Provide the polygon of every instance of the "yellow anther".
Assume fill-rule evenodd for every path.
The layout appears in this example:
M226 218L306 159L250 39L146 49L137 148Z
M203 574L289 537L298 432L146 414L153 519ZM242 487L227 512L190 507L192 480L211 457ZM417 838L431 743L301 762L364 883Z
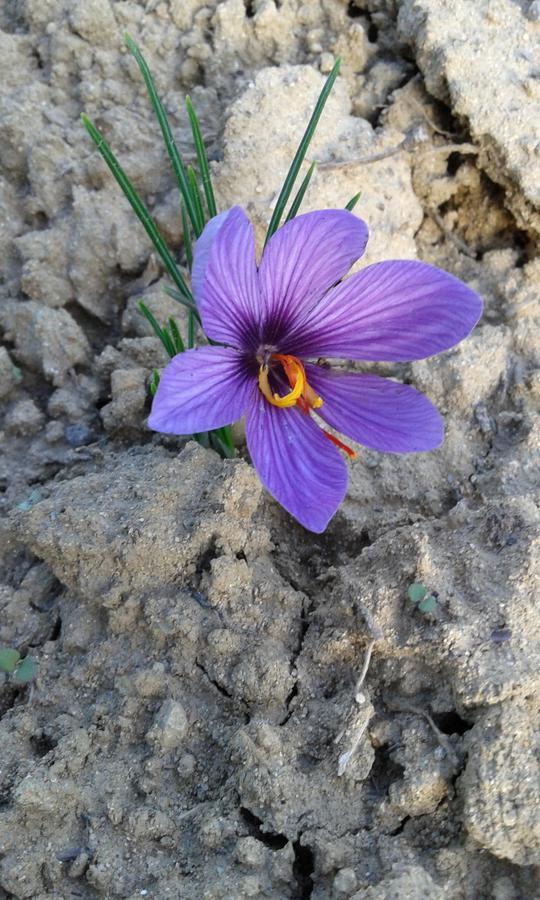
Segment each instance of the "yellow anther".
M273 405L281 408L285 408L294 406L301 395L305 386L305 378L302 367L292 361L290 365L293 370L295 381L294 385L289 393L282 398L276 393L272 393L269 382L268 375L268 365L262 365L259 370L258 383L260 389L266 400Z
M322 398L316 394L306 381L304 393L305 398L307 403L311 408L316 409L320 408L323 404Z

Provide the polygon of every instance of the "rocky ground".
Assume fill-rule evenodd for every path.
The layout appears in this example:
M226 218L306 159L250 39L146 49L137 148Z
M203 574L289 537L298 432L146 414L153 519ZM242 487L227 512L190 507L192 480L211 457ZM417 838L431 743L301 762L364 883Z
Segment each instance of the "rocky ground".
M161 0L8 0L0 9L1 246L1 533L0 648L14 647L37 662L37 678L26 686L0 673L0 898L373 898L460 898L504 900L539 897L538 738L540 634L537 483L539 436L538 318L540 203L539 0ZM415 256L459 275L483 295L486 315L470 339L437 359L378 368L427 392L445 415L445 445L432 454L399 458L357 449L346 502L323 536L309 535L264 494L241 446L238 460L226 461L197 445L151 435L146 429L149 372L166 359L135 304L141 296L160 321L182 310L162 292L166 281L141 229L78 121L83 108L104 132L174 248L182 245L177 195L135 63L120 44L126 29L143 47L184 152L190 152L182 98L189 91L201 116L221 207L241 202L261 235L307 117L338 52L344 65L309 156L319 162L304 208L341 207L360 189L358 212L372 232L365 261ZM425 602L411 602L407 589L416 582L427 587Z

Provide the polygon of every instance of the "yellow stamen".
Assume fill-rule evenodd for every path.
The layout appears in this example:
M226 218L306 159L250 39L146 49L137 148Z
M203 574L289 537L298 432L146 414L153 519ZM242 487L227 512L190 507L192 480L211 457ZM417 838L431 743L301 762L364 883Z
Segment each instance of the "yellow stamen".
M294 406L299 398L302 394L305 383L305 377L303 373L303 369L294 362L290 368L294 367L294 373L295 381L294 385L289 393L282 398L276 393L272 393L269 382L268 375L268 365L262 365L259 372L258 381L259 387L264 396L272 405L283 408Z
M322 398L317 395L306 381L304 396L308 404L311 408L316 409L320 408L323 404Z
M281 365L292 389L288 394L282 397L271 390L268 377L269 369L267 364L260 365L258 385L265 398L273 405L283 408L291 407L297 404L307 414L310 408L317 409L322 405L323 401L313 390L307 382L304 368L301 362L294 357L289 355L276 354L270 357Z

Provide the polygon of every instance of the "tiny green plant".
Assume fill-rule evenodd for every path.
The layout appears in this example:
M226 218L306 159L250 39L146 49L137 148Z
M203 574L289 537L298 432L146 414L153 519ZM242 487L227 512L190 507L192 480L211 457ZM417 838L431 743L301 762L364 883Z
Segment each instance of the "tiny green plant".
M436 613L438 606L436 596L434 592L429 592L427 588L422 584L418 582L414 582L407 588L407 595L410 602L416 606L419 612L428 616Z
M21 658L19 651L13 648L0 648L0 672L7 674L14 685L22 686L31 682L35 679L37 672L37 663L30 657Z

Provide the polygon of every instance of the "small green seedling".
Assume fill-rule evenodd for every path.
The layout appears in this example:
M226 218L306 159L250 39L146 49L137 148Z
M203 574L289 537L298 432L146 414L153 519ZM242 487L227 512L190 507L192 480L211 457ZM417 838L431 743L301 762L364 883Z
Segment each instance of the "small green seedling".
M25 685L31 683L35 678L37 674L37 662L29 657L24 658L26 659L21 660L13 673L12 678L13 682L18 685Z
M435 592L429 592L427 588L421 583L415 582L410 585L407 591L408 598L411 603L415 605L420 613L427 616L432 616L436 614L438 606Z
M21 511L26 512L30 510L34 504L40 501L42 497L41 492L37 489L33 489L28 496L27 499L18 504L17 504L16 508Z
M29 657L22 659L18 650L11 648L2 648L0 651L0 671L9 675L12 683L16 685L25 685L31 682L35 679L37 672L37 663Z
M12 674L20 660L20 654L16 649L8 648L0 649L0 672Z
M428 592L426 587L420 583L415 582L409 586L407 592L409 600L414 604L418 604L424 599Z

